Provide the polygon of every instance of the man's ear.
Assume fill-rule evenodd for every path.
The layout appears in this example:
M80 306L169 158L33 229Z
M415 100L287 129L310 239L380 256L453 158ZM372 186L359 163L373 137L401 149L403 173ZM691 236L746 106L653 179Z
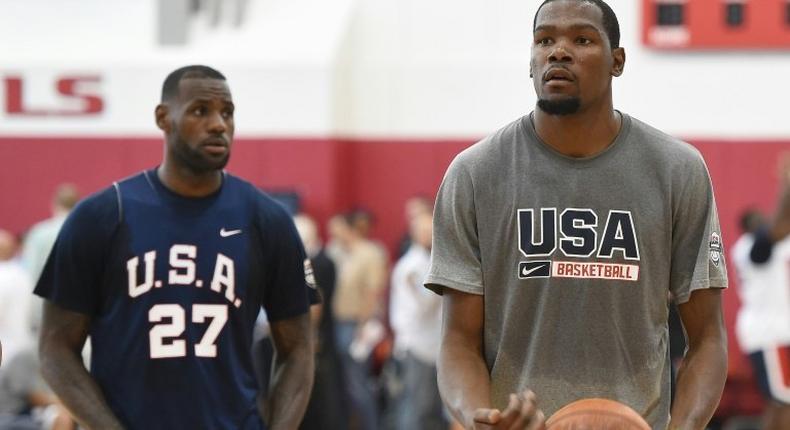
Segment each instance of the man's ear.
M613 77L618 77L622 75L624 71L625 64L626 58L625 50L623 47L619 47L612 51L614 60L611 73Z
M167 133L171 131L171 124L169 112L169 107L165 104L158 104L155 110L155 121L159 129Z

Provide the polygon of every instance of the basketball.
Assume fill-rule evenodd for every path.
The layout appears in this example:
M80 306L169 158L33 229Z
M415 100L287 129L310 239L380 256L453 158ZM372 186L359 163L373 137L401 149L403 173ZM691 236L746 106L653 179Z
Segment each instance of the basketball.
M577 400L560 409L547 420L546 425L547 430L650 430L650 426L639 414L629 407L621 403L612 400L596 398Z

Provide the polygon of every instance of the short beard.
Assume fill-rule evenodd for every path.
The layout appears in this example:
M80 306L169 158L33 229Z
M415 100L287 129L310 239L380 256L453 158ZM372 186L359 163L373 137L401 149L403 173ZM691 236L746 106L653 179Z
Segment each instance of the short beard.
M563 116L574 114L579 111L581 103L580 98L576 97L572 97L568 98L564 98L559 100L553 100L539 99L537 103L538 108L550 115Z
M229 160L229 153L220 159L214 159L208 158L196 150L192 148L184 141L177 137L174 147L174 155L182 166L186 168L194 174L200 175L214 171L222 170L227 164Z

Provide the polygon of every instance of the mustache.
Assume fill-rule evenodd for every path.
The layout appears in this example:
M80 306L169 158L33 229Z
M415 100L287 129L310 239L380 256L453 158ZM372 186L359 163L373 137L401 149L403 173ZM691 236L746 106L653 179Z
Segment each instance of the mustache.
M203 140L202 142L201 140L201 146L214 145L230 146L229 145L229 141L227 138L220 136L215 136Z
M560 65L553 65L543 73L542 78L544 82L548 80L550 75L558 71L562 71L563 73L568 75L575 80L576 78L574 73L572 73L570 69L564 66Z

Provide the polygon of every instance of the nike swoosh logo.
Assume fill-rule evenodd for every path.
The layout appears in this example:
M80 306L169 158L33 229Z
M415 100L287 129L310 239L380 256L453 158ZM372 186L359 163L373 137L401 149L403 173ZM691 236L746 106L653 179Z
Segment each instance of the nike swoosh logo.
M241 229L231 230L225 230L223 227L220 231L220 236L224 238L225 237L233 236L234 235L239 234L243 231Z
M522 276L527 276L534 272L538 270L546 267L546 265L539 265L537 266L532 268L528 270L527 271L526 266L522 271Z

